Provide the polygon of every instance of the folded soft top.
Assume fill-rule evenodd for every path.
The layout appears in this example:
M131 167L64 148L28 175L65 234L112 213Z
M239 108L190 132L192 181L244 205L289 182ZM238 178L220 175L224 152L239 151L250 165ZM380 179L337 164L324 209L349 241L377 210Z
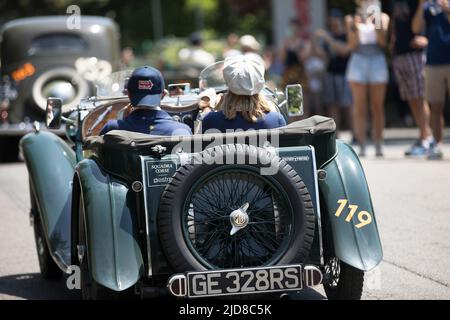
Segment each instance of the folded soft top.
M241 131L230 133L222 133L187 136L155 136L133 132L118 130L112 131L101 137L89 137L86 142L87 146L93 143L98 144L98 143L111 146L115 148L129 148L130 146L137 149L142 148L146 149L150 146L169 144L175 144L180 142L199 141L207 142L219 139L227 140L235 138L236 139L261 135L269 136L274 135L282 136L311 135L315 136L330 133L334 133L336 129L336 125L333 119L320 116L314 116L310 118L292 123L284 127L268 130L259 130Z

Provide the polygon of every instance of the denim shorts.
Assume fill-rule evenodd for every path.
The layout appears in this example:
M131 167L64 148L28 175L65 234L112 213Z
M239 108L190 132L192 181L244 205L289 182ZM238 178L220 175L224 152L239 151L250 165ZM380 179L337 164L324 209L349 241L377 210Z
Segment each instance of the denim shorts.
M325 80L325 88L323 97L323 101L325 105L329 106L333 105L337 106L341 108L347 108L352 106L352 95L349 84L345 76L346 75L327 73Z
M363 55L358 53L354 53L351 57L347 69L347 81L364 84L387 84L389 79L389 75L387 63L386 59L384 54L368 55Z

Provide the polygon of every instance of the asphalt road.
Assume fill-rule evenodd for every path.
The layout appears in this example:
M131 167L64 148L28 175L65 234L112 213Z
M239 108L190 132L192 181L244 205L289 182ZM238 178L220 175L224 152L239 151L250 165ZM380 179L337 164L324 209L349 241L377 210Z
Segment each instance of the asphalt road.
M450 145L445 146L447 157L445 161L433 162L422 160L405 159L402 154L407 145L402 142L396 143L392 142L386 147L386 158L380 161L370 156L363 161L372 195L384 249L384 260L378 268L366 275L364 299L450 299ZM65 279L55 282L44 281L40 277L32 229L28 219L29 203L27 172L23 163L16 164L0 164L0 299L79 299L79 292L66 290ZM323 292L320 288L318 291L310 290L301 294L299 299L324 299Z

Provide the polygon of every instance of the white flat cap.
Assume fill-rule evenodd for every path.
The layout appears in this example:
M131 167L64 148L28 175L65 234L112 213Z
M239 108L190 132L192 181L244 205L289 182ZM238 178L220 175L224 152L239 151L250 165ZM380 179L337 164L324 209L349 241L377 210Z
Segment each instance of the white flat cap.
M250 49L257 52L258 51L261 49L261 46L254 36L250 35L245 35L240 38L240 43L241 47Z
M227 58L224 63L223 75L226 83L230 91L235 94L249 96L257 94L261 92L265 85L265 80L264 76L265 72L265 67L258 61L250 56L245 56L241 55Z

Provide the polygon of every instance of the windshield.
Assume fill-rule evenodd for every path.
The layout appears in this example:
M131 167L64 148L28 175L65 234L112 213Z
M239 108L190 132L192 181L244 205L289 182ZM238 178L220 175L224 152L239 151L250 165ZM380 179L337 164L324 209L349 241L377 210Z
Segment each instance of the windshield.
M223 91L228 89L223 76L224 61L220 61L207 67L200 73L199 80L199 87L201 92L209 88L214 88L218 92Z
M96 82L97 92L97 97L104 98L114 98L119 97L126 96L126 84L131 75L134 70L123 70L125 71L116 72Z

